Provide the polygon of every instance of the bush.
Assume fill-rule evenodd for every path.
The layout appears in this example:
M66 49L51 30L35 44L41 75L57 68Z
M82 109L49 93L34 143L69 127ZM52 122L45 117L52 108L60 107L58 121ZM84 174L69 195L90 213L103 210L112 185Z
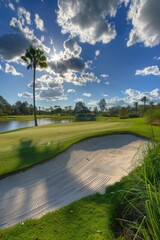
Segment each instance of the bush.
M149 123L153 125L160 125L160 107L156 107L155 109L149 110L146 112L146 116Z
M139 114L133 113L132 113L127 116L130 118L135 118L139 117Z

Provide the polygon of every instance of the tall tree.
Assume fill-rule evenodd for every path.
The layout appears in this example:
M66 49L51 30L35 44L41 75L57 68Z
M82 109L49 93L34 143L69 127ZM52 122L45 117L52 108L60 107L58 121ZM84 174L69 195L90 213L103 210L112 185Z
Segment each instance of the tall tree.
M36 111L35 96L35 87L36 75L36 71L37 67L44 68L48 67L47 66L47 60L45 56L44 57L44 52L38 48L38 49L33 46L30 46L26 51L25 55L20 58L27 64L27 69L32 69L33 67L33 102L34 114L35 126L38 126L37 121Z
M149 98L145 96L143 96L140 100L142 103L143 101L144 107L144 112L146 107L145 106L146 106L146 102L150 101L149 100Z
M106 109L107 104L105 99L101 99L98 104L101 111L104 112Z

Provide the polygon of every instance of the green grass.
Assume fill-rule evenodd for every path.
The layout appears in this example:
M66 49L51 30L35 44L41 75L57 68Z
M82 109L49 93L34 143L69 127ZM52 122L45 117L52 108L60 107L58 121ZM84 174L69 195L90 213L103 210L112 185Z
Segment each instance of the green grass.
M143 160L143 165L141 164L129 177L128 175L128 180L130 183L128 189L124 188L123 191L123 196L125 196L121 204L121 210L119 216L122 220L121 221L124 231L124 235L128 235L127 240L133 239L134 240L142 239L149 240L159 240L160 234L160 186L160 142L156 143L152 146L148 147L148 151L146 155Z
M99 136L107 134L122 133L132 133L143 136L148 138L153 135L152 131L154 131L154 135L158 137L159 133L159 127L155 126L152 128L146 123L144 119L127 119L123 120L116 119L110 120L91 122L78 122L63 124L52 124L18 130L0 134L0 177L20 170L50 159L66 149L73 144L86 138L95 136Z
M132 185L133 173L130 177L123 178L120 182L107 188L105 195L96 194L82 199L54 212L48 214L38 220L29 220L15 226L4 230L0 230L0 239L5 240L18 240L22 239L29 240L86 240L130 240L126 236L127 233L123 234L124 229L119 224L116 218L122 216L120 214L124 208L122 204L124 197L124 192L130 190ZM58 124L48 125L30 128L12 132L6 133L0 135L0 142L1 146L0 153L0 166L1 176L19 170L48 159L64 150L74 143L88 137L104 135L104 134L125 133L132 133L146 137L153 137L153 135L158 139L160 128L155 126L151 128L145 121L144 119L128 119L120 120L114 117L114 121L109 119L104 121L76 123L71 123L59 125ZM129 200L124 204L129 206ZM145 229L143 224L143 230Z
M115 219L116 215L117 203L118 196L115 197L112 192L113 188L109 188L105 195L96 194L82 199L67 206L53 212L47 214L39 220L28 220L23 223L17 225L13 227L0 231L0 239L5 240L22 240L20 239L31 240L35 239L44 240L73 240L112 240L116 239L119 240L123 238L117 237L114 232L115 228ZM114 191L118 190L120 186L115 184Z
M47 160L68 148L72 144L85 138L97 135L101 135L113 130L124 128L130 124L129 122L127 125L120 122L111 123L103 122L87 122L83 123L79 123L57 124L52 124L29 128L17 131L8 132L0 135L0 143L1 147L0 152L0 176L28 167L43 161Z

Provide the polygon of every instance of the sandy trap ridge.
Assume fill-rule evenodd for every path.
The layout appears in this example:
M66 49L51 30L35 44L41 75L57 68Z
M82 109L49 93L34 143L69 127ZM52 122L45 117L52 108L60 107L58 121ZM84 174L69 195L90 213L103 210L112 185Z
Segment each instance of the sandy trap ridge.
M146 142L144 139L131 135L126 134L124 135L114 135L94 138L83 141L73 145L68 150L51 160L43 164L38 165L28 170L5 178L0 181L0 227L3 228L11 226L19 222L22 222L29 218L38 218L52 210L57 209L83 197L98 192L103 192L106 186L115 182L121 179L121 177L127 175L135 165L136 158L137 158Z

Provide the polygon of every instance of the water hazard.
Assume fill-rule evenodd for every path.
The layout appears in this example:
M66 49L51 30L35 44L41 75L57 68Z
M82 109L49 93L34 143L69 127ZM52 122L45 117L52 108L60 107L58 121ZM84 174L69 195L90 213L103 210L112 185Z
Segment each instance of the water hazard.
M30 127L34 126L34 120L30 120L28 121L17 121L1 122L0 125L0 132L2 132L14 130L22 128ZM38 125L52 124L55 123L65 123L72 122L72 120L56 120L49 118L43 118L36 120L38 121Z

